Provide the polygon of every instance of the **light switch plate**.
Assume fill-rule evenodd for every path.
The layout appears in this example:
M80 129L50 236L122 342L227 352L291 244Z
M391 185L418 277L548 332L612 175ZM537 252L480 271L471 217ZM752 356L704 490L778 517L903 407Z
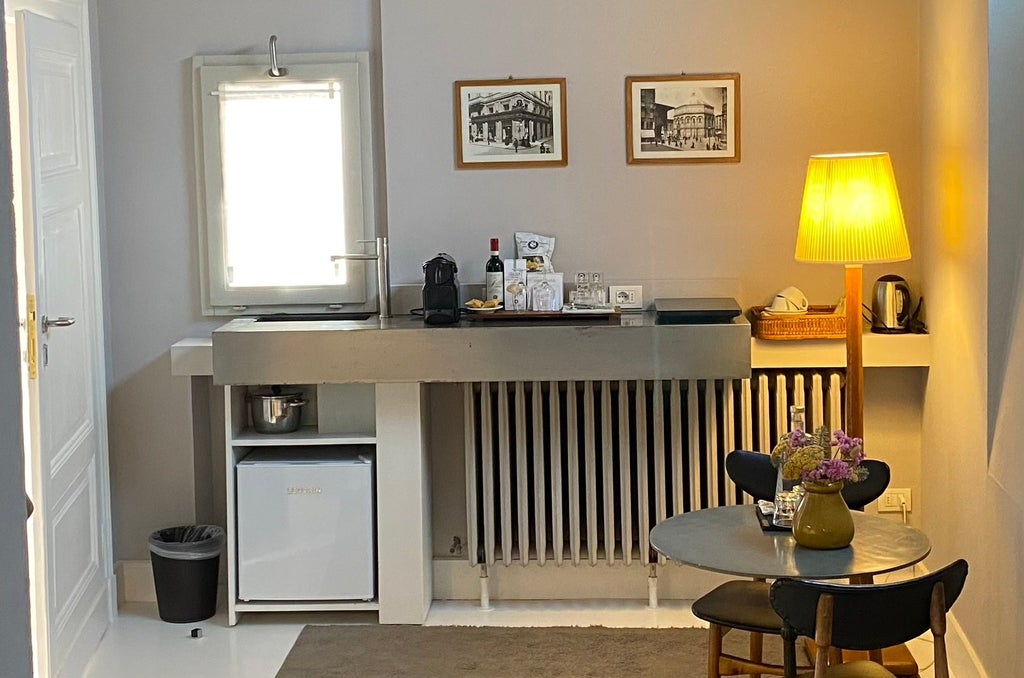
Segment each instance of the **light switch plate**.
M643 297L641 285L632 285L614 286L609 286L609 302L614 305L624 310L643 310Z

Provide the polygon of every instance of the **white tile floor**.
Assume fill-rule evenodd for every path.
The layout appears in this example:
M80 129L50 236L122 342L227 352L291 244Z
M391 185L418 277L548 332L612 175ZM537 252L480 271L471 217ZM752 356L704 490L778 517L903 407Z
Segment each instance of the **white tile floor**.
M86 673L86 678L180 678L257 678L274 676L305 623L375 623L375 615L366 613L274 614L245 614L238 625L228 629L223 611L207 621L190 624L171 624L160 621L154 603L131 603L121 607L118 617L105 636ZM688 601L664 601L658 609L648 609L645 601L498 601L490 611L481 610L476 602L464 601L435 601L428 616L427 625L557 626L584 625L661 628L703 626L690 612ZM931 666L931 643L919 639L909 645L922 667ZM196 640L189 636L192 628L202 629L202 637ZM933 678L930 668L922 671L921 678Z

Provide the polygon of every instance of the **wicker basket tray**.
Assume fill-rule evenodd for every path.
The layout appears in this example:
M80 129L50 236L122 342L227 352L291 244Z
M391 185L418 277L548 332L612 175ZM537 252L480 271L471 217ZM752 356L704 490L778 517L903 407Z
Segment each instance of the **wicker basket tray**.
M762 316L763 306L755 306L751 308L750 314L753 336L760 339L771 340L838 339L844 339L846 335L846 324L845 315L836 315L834 306L808 306L808 314L795 316Z

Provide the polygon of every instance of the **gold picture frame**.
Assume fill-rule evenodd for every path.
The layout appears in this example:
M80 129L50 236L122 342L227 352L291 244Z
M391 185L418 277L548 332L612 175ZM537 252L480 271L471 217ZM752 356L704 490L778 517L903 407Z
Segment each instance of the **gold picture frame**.
M736 163L740 161L740 75L736 73L718 74L643 76L626 77L626 114L627 164Z
M565 167L568 161L566 118L566 78L508 79L497 80L469 80L454 82L454 107L456 164L459 169L500 169L546 167Z

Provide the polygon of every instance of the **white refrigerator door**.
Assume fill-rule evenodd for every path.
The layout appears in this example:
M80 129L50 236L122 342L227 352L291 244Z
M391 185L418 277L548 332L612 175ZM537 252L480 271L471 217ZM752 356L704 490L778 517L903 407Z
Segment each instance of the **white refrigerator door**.
M237 468L239 598L243 600L370 600L374 598L374 579L372 465L367 463L324 463L320 464L239 464Z

